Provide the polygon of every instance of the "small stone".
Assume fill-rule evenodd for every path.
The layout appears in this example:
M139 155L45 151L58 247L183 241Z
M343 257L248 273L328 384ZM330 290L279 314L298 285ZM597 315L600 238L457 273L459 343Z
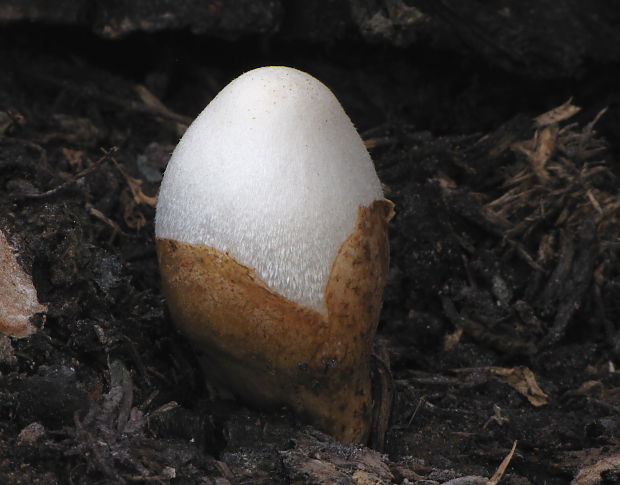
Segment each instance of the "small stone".
M33 446L39 439L45 435L45 430L44 426L37 422L31 423L21 430L17 438L17 444L21 446Z

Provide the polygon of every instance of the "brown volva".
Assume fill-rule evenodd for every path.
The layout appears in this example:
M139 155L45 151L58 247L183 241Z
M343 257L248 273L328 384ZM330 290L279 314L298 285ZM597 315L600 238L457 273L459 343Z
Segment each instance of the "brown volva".
M325 292L327 315L293 302L272 290L249 268L240 264L232 256L205 245L184 243L168 239L157 239L157 250L165 295L175 323L204 353L204 366L210 377L219 381L249 403L268 409L286 405L307 421L345 442L366 442L370 428L372 406L370 360L388 270L389 254L387 223L393 214L393 204L386 200L377 200L367 207L359 207L354 231L342 244L332 265Z

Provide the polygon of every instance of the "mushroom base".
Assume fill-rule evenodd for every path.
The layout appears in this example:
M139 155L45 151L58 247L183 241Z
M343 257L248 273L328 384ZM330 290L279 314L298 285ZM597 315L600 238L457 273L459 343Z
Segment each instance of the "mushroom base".
M164 291L173 319L182 332L204 352L205 371L213 378L247 401L259 407L269 409L287 405L303 418L344 442L366 442L371 424L372 404L370 368L370 356L379 316L389 260L387 224L393 213L393 204L385 199L359 208L355 230L341 246L332 266L325 292L326 315L291 301L270 289L251 269L240 264L229 255L211 247L157 238L157 249Z

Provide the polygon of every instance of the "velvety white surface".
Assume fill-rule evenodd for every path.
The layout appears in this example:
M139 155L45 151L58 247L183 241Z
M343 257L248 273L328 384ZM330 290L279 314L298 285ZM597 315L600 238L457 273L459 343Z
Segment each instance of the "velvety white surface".
M162 181L157 208L155 229L157 237L208 245L222 251L228 251L239 263L252 268L273 289L296 302L325 313L324 292L332 263L340 246L353 231L359 206L383 199L383 193L371 159L351 121L331 91L319 81L306 73L288 67L264 67L246 73L233 81L216 96L191 125L175 149Z

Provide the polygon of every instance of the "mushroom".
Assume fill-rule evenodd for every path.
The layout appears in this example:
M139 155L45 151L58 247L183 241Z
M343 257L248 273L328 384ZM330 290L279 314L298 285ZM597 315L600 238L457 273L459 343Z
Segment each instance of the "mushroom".
M203 352L202 363L208 375L251 404L269 410L286 404L298 415L344 442L364 442L369 434L372 406L370 358L388 269L389 251L386 225L393 213L393 204L385 199L373 163L357 131L332 92L312 75L287 67L264 67L247 72L228 84L192 123L173 152L161 185L155 221L156 242L163 289L175 325Z

